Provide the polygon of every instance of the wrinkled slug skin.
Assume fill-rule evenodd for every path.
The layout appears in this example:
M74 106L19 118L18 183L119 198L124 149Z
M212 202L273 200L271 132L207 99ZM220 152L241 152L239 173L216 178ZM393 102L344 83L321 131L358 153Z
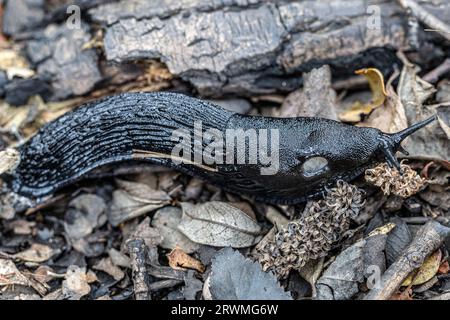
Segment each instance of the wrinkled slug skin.
M215 164L216 171L207 170L203 167L185 163L175 164L171 159L146 157L143 161L165 165L190 175L197 176L228 191L253 196L260 201L286 204L297 203L323 192L324 187L333 185L338 179L351 180L380 159L375 156L378 146L379 129L361 128L326 119L314 118L274 118L249 116L232 113L212 104L180 94L168 93L126 93L86 104L46 125L26 143L20 147L21 161L18 167L7 179L12 190L19 194L36 198L51 194L61 188L79 180L93 169L109 164L117 165L123 161L137 160L133 155L133 150L143 150L170 155L178 141L171 139L173 130L183 128L193 134L195 121L202 121L203 130L216 129L225 134L226 129L279 129L279 169L274 175L261 175L261 164ZM316 166L324 166L317 174L305 172Z

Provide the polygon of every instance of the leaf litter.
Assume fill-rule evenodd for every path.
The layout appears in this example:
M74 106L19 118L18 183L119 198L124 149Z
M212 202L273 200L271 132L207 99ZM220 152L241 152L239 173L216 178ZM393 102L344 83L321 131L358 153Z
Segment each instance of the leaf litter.
M276 116L318 116L377 128L386 132L396 132L434 113L438 115L438 121L407 139L404 144L410 155L402 165L406 174L401 176L394 170L382 165L366 172L366 181L359 179L352 185L339 185L322 198L299 206L268 206L243 197L228 194L200 180L157 167L151 172L136 171L122 174L114 179L98 179L96 183L84 183L72 193L49 205L27 214L0 211L0 299L13 296L17 299L117 299L143 298L162 299L293 299L359 299L371 292L377 272L382 275L399 260L421 225L432 219L449 224L450 81L445 78L435 86L421 79L419 69L400 54L403 63L402 71L392 74L386 83L380 71L373 68L361 69L357 73L366 77L370 91L357 91L371 97L366 102L358 101L344 106L348 93L334 89L331 70L327 65L304 74L304 85L286 96L278 96L268 100L282 104L271 113ZM18 162L17 143L33 134L38 128L84 101L85 97L49 103L39 96L33 96L22 106L14 107L3 101L0 109L1 145L11 147L0 150L0 173L8 173ZM430 253L404 280L401 287L391 298L405 300L434 298L450 288L448 277L448 249L445 245ZM35 70L17 53L1 51L0 56L0 69L7 70L9 76L29 78ZM246 111L254 115L268 111L252 98L252 105L246 101ZM129 247L130 243L142 244L143 252ZM14 287L27 288L29 292L14 293ZM373 225L382 225L373 231Z

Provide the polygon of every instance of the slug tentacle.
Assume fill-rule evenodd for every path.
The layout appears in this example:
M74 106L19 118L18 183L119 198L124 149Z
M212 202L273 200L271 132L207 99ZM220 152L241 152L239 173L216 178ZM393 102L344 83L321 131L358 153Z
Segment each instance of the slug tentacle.
M402 170L400 164L398 160L395 156L395 152L399 151L408 157L409 153L401 146L401 143L404 139L425 126L436 120L436 116L432 116L405 129L396 133L391 134L381 133L381 137L379 139L381 144L380 147L385 157L385 159L390 168L396 167L400 174L402 174Z

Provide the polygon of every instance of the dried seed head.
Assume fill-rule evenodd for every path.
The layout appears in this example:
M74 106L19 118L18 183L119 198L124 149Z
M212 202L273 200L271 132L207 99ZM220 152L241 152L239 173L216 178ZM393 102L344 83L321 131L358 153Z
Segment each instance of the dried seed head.
M390 168L385 162L372 169L365 170L365 180L368 182L380 187L384 194L388 195L393 194L405 198L409 197L419 192L426 183L426 179L423 178L408 165L403 163L402 160L401 167L403 174L400 174L398 170L394 168Z
M333 243L339 241L344 232L348 230L349 226L350 220L356 218L363 204L362 192L354 186L339 180L337 186L327 192L324 199L308 203L303 215L297 220L290 221L286 227L279 231L272 240L267 242L264 246L256 248L256 257L261 264L264 270L273 270L279 278L286 278L291 269L299 269L304 266L307 261L311 259L316 259L324 256L331 250Z

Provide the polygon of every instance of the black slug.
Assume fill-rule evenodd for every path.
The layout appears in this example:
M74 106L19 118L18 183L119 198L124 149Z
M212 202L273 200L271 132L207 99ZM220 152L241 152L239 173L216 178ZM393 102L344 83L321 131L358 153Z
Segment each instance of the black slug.
M233 113L212 104L180 94L168 93L126 93L86 104L46 125L19 149L21 159L19 165L5 180L13 191L20 195L36 199L51 194L60 188L78 181L94 169L108 164L113 165L128 161L146 161L171 167L185 173L202 178L228 191L253 196L258 200L271 203L292 204L301 202L320 193L340 179L350 181L378 162L385 161L392 166L400 167L395 155L396 151L407 152L399 145L405 137L434 120L434 116L397 133L387 134L377 129L358 127L320 118L276 118L249 116ZM192 157L180 163L176 155L187 157L183 152L173 152L183 146L192 151ZM196 162L195 155L196 150L209 155ZM246 143L244 153L239 147L239 138ZM227 148L232 139L237 147L231 150ZM208 137L198 140L198 136L203 134ZM181 135L186 135L190 138L184 141ZM258 145L254 148L255 137Z

